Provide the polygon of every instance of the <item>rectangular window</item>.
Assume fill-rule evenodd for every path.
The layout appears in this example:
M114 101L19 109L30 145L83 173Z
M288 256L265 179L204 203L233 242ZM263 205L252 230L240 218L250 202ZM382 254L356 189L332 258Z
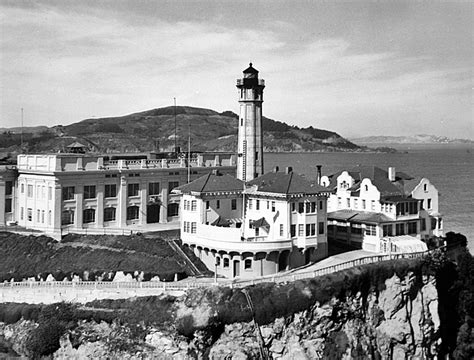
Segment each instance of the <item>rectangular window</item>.
M271 211L274 212L276 211L275 205L275 201L272 201L271 204Z
M51 225L52 219L52 212L50 209L48 212L48 225Z
M83 210L83 223L94 223L95 221L95 209L87 209Z
M62 225L66 225L73 224L74 222L74 211L72 210L66 210L62 212L61 219L61 223Z
M322 210L324 209L324 205L323 201L319 201L319 209Z
M107 198L113 198L117 196L117 185L115 184L106 184L105 187L104 197Z
M208 201L206 201L206 209L210 209L210 202Z
M371 210L375 211L375 202L373 199L371 202Z
M295 237L296 235L296 225L292 224L290 227L290 235L291 237Z
M350 198L347 198L347 207L350 208Z
M104 208L104 221L115 221L116 217L116 208L112 207L107 207L109 208Z
M191 211L196 211L197 209L197 202L196 200L192 200L191 203Z
M432 209L432 199L427 199L427 208L428 210Z
M426 219L422 218L420 223L421 231L426 231Z
M280 224L280 235L281 237L284 236L284 225L282 224Z
M220 207L220 200L217 200L216 203L216 208L219 209Z
M311 211L311 204L308 202L306 202L305 205L305 211L306 213L310 213Z
M40 221L40 211L38 208L37 213L37 220L36 220L38 224Z
M365 234L369 236L375 236L376 234L376 226L374 225L366 225Z
M316 234L316 229L315 231L316 225L315 223L311 224L310 223L311 230L310 232L311 236L317 235Z
M62 191L62 195L63 201L70 200L74 200L75 188L74 186L69 186L67 187L63 187Z
M431 230L435 230L437 226L437 222L436 218L431 218Z
M251 270L252 268L252 259L245 259L244 262L244 269L247 270Z
M5 212L7 213L11 213L12 211L12 199L10 198L6 199L5 200Z
M257 199L256 202L256 210L259 210L260 208L260 200Z
M318 234L322 235L323 234L325 233L325 223L323 222L319 222L318 225Z
M255 228L255 236L258 237L259 235L260 228Z
M45 212L43 209L41 212L41 223L44 223L45 221Z
M23 195L24 192L24 184L21 184L20 186L20 190Z
M130 206L128 207L127 208L127 220L135 220L139 218L139 207L137 206Z
M223 266L224 268L228 268L229 266L229 258L224 258L223 261Z
M342 204L342 200L341 197L338 197L338 208L340 208Z
M383 225L383 234L384 238L386 236L393 236L393 230L392 232L393 227L392 224L387 224L389 225Z
M20 220L23 220L24 218L24 209L22 206L20 209Z
M358 209L358 199L354 199L354 209Z
M148 185L148 195L159 195L160 193L160 189L159 182L150 182Z
M366 201L364 198L362 201L362 209L366 209Z
M304 236L304 224L299 224L298 227L298 236Z
M412 221L407 223L407 233L410 234L416 234L417 232L417 223L416 221Z
M179 182L177 181L170 181L168 184L168 192L171 193L171 192L174 188L179 187Z
M48 200L52 200L52 187L50 187L52 186L48 187Z
M301 215L304 211L304 203L298 203L298 211Z
M291 211L294 212L296 211L296 203L292 202L291 205ZM268 202L267 203L268 205Z
M5 184L5 195L7 196L12 195L13 191L13 181L6 181Z
M236 210L237 208L237 199L232 199L231 202L231 210Z
M96 186L94 185L90 185L88 186L84 186L84 199L92 199L96 198Z
M33 197L33 193L34 189L33 190L33 185L27 185L27 197L31 198Z
M250 211L252 208L252 199L249 199L248 202L248 206Z
M306 224L306 236L311 236L311 229L310 224Z
M191 233L194 234L196 233L197 228L197 224L196 222L192 222L191 225Z
M33 221L33 212L31 208L28 208L27 211L27 219L29 222Z
M316 213L316 211L317 203L315 202L311 202L311 213Z
M396 226L396 233L397 237L399 235L405 235L405 224L403 223L397 223Z
M128 184L128 197L138 196L139 192L139 184L137 183L130 183L132 184Z

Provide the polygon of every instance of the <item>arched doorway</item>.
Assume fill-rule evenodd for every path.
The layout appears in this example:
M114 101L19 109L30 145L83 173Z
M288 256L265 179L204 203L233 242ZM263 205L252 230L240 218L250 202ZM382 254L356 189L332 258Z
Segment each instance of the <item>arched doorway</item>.
M147 223L157 223L159 222L160 212L160 204L151 204L147 206Z

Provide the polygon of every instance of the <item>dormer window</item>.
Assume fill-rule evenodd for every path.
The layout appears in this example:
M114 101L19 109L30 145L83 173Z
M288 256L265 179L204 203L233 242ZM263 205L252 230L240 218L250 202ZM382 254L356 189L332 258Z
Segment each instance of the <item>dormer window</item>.
M365 191L368 191L368 185L365 185Z

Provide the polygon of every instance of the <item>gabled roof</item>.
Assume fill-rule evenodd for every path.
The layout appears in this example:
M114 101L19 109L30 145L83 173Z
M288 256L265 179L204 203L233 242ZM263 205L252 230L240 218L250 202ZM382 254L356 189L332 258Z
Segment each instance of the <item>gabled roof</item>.
M404 193L396 184L388 179L388 172L376 166L368 166L358 165L347 171L351 177L355 180L355 184L349 190L355 193L359 192L361 181L365 178L369 178L374 186L380 191L381 195L403 195ZM337 188L337 177L342 174L343 170L329 176L330 182L328 188L332 190ZM396 181L408 179L413 179L410 176L402 172L396 172Z
M73 142L73 143L65 147L70 148L82 148L87 146L85 145L84 145L78 142Z
M382 223L394 221L384 214L380 213L369 212L350 210L337 210L339 211L329 212L327 215L328 220L337 220L354 222L367 223Z
M248 182L247 185L252 186L257 186L257 191L262 192L284 194L288 195L295 194L313 194L326 193L328 192L327 188L308 181L299 175L292 172L288 173L278 172L269 172Z
M244 185L243 181L239 180L234 177L227 174L216 174L210 173L195 180L190 183L178 187L172 190L178 193L190 193L192 192L199 193L232 192L243 191Z

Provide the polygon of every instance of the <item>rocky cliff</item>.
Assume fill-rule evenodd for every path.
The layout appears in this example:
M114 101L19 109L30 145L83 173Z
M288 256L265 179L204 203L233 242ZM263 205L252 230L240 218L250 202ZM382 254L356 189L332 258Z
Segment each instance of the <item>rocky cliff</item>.
M448 306L444 301L454 294L448 290L440 296L439 291L443 289L437 281L444 282L439 272L426 271L426 261L404 264L383 264L359 268L334 274L329 277L280 285L270 285L242 290L217 288L193 292L173 302L173 318L162 317L162 324L147 324L145 320L97 322L88 319L80 320L75 327L65 331L53 355L54 359L87 358L125 358L134 359L151 358L178 359L196 358L207 359L248 359L263 358L286 359L424 359L443 357L447 347L443 333L456 315L448 319L442 310ZM13 324L0 326L0 338L19 354L32 356L26 329L40 329L36 323L24 320ZM472 328L468 320L463 326L467 327L467 345L472 339ZM466 358L472 349L463 349L456 358ZM456 277L444 268L453 283ZM244 292L247 292L253 306L249 306ZM472 269L472 259L469 255L467 268ZM142 312L139 300L135 300L138 311ZM463 294L462 285L458 285L459 294ZM164 311L155 305L155 312ZM452 329L455 340L457 329ZM464 316L473 316L468 312Z

